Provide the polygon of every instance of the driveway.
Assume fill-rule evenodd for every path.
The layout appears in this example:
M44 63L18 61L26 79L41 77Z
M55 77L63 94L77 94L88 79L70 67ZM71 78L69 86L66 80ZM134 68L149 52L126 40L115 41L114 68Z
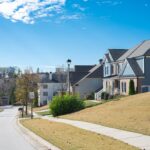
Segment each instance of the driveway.
M47 148L42 145L41 145L36 141L27 135L26 133L22 132L20 128L18 127L17 122L18 108L16 107L13 107L9 108L5 108L3 112L0 112L0 150L47 150Z

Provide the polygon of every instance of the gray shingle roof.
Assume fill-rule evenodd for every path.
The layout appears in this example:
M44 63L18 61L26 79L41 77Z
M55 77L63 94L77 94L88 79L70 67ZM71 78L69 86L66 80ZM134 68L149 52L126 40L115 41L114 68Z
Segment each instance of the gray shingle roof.
M89 73L89 71L95 66L93 65L77 65L75 66L75 70L76 71L70 72L70 79L71 85L73 85L77 83L79 81L85 76Z
M75 65L75 72L87 72L95 66L96 65Z
M127 52L128 49L109 49L109 53L111 54L113 61L115 61L119 58L126 52Z
M58 81L54 79L50 80L49 78L45 78L41 80L40 83L60 83Z
M141 56L145 55L145 54L150 48L150 40L145 40L147 41L144 41L135 47L130 49L118 59L118 61L125 60L127 58L132 58Z
M73 84L77 84L84 80L84 79L89 78L102 78L103 76L103 65L101 64L99 64L97 65L91 69L88 73L88 75L87 73L84 77L83 75L83 78L82 78L77 82Z
M80 80L86 75L89 73L87 72L70 72L70 79L71 85L74 85L75 84Z

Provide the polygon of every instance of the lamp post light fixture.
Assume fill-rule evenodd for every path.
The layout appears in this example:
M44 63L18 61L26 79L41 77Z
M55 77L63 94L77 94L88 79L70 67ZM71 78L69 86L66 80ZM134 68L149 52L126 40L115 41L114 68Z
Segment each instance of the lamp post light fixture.
M68 59L67 61L68 67L68 88L69 92L68 90L70 96L70 66L72 61L70 60L72 59Z

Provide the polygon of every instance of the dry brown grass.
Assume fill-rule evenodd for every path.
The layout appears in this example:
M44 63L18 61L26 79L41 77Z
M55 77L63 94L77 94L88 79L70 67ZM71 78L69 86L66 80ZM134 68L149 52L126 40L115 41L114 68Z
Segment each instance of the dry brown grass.
M50 122L46 120L39 119L35 119L33 120L22 120L21 122L24 126L28 128L34 132L38 135L42 137L46 140L63 150L111 150L132 150L137 149L133 147L105 136L98 135L98 134L86 131L75 127L60 123Z
M37 111L40 111L49 109L49 105L45 105L47 106L37 107L33 109L35 112Z
M83 110L69 115L62 116L62 118L85 121L103 125L107 126L136 132L145 134L150 135L150 93L143 93L145 94L140 94L132 96L124 97L126 98L121 98L121 100L115 101L113 101L97 106Z

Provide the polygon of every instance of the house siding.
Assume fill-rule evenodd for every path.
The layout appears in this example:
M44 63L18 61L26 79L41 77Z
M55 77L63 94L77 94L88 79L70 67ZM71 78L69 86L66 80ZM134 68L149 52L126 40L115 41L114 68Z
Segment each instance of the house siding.
M144 69L145 71L144 66L144 58L140 58L136 60L136 61L141 69L144 74Z
M129 93L129 88L130 80L133 80L134 81L135 91L137 90L137 79L136 78L134 79L121 79L120 82L120 94L123 95L128 95ZM126 84L126 90L122 89L125 88L121 85Z
M124 71L123 76L135 76L135 75L132 69L128 63L127 64Z
M150 57L145 58L145 62L144 60L145 64L145 75L144 73L145 76L142 82L142 85L150 85Z
M41 83L39 84L38 95L38 104L39 106L44 105L48 103L48 101L51 101L55 93L62 90L62 89L65 90L66 90L66 84L62 83ZM44 85L47 85L47 88L43 88ZM48 95L44 95L44 93L48 93Z
M79 94L79 95L81 98L85 98L91 94L93 93L91 92L94 92L101 87L102 87L102 79L100 78L88 78L84 79L84 80L80 82L78 86L74 86L73 89L74 93Z

